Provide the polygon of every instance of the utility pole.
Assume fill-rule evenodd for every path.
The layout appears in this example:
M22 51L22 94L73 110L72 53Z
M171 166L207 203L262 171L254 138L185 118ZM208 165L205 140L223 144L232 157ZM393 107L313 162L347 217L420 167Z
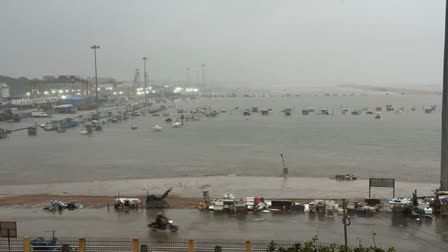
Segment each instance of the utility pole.
M442 116L441 149L441 169L440 190L448 190L448 120L448 78L447 74L448 68L448 23L448 1L445 1L446 5L445 16L445 30L444 53L443 76L443 86L442 109Z
M201 65L202 71L202 82L203 86L202 91L204 95L205 92L205 85L206 87L205 80L205 69L206 65L204 64Z
M99 109L98 92L98 86L97 69L97 63L96 50L100 48L100 46L96 45L94 45L90 48L94 50L94 55L95 73L95 91L96 109L96 114L99 115Z
M147 85L147 80L146 63L147 57L143 57L142 59L144 62L144 86L145 102L145 107L147 107L148 103L148 96L147 92L148 94Z

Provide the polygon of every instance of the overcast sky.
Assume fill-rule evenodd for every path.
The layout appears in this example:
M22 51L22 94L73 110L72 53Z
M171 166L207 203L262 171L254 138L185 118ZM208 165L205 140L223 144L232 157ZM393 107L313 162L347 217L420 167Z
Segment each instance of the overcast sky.
M92 44L102 46L98 53L99 76L110 76L125 80L132 79L136 68L143 68L142 57L148 56L148 71L151 79L166 80L185 80L186 68L199 69L201 64L207 64L207 76L211 80L272 81L319 81L338 82L342 81L399 83L408 82L440 83L442 79L444 20L444 0L241 0L144 0L140 1L88 0L67 1L57 0L1 0L0 5L0 75L35 77L46 75L73 74L84 76L94 75ZM197 75L192 71L192 79Z

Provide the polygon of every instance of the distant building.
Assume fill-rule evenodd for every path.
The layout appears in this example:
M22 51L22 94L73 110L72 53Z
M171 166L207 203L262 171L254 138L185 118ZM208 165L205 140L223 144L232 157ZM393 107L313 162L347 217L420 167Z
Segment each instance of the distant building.
M8 85L5 83L0 83L0 98L9 98L10 96L10 91Z

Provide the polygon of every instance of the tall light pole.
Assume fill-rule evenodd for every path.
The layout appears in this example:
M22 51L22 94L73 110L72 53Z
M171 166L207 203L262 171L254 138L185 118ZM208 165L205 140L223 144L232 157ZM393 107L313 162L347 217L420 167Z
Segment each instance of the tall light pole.
M148 96L147 91L148 93L147 86L147 80L146 63L147 57L143 57L142 59L144 63L144 86L145 102L145 107L147 107L148 103Z
M187 88L191 87L190 86L190 68L186 68L187 80Z
M201 65L202 71L202 82L203 86L202 91L204 95L205 92L205 85L206 87L205 80L205 69L206 65L204 64Z
M94 50L94 55L95 73L95 91L96 109L96 113L98 116L99 112L99 108L98 93L98 86L97 69L97 63L96 50L100 48L100 46L96 45L94 45L90 48Z
M447 74L448 68L448 23L448 1L445 1L446 5L445 18L445 30L444 53L443 76L443 86L442 109L442 116L441 149L441 169L440 190L448 190L448 120L448 72Z

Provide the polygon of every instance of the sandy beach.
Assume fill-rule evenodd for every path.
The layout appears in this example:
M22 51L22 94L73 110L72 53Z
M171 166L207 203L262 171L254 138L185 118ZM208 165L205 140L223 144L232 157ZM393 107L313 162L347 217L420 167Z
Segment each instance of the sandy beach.
M124 197L138 197L143 199L147 191L151 194L161 194L169 188L173 189L167 200L172 208L190 208L196 206L204 190L209 191L211 197L219 197L224 193L233 193L236 197L255 196L270 198L297 199L359 199L368 198L368 180L346 181L339 181L322 178L304 178L294 177L285 179L280 177L250 177L228 176L213 176L211 177L195 177L171 178L115 180L63 183L24 185L10 185L0 186L1 195L0 200L0 206L16 206L27 207L48 205L49 200L58 199L64 201L78 201L90 208L106 207L108 203L112 204L114 199L119 196ZM438 184L402 182L396 181L396 196L409 197L416 188L419 195L431 195ZM386 199L392 198L392 188L372 188L372 197Z

